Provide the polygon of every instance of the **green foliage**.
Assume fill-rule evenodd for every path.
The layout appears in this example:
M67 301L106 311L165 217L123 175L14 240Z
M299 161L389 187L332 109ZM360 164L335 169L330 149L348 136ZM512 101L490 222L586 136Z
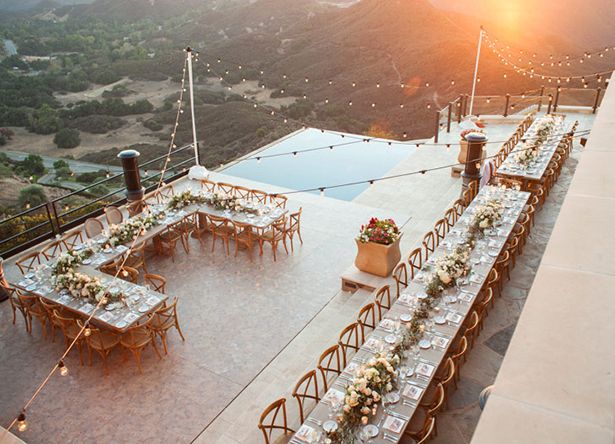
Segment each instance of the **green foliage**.
M68 167L62 167L55 169L55 171L56 179L61 180L65 180L71 177L73 174L72 170Z
M59 170L57 169L64 168L69 168L69 164L64 160L61 159L56 161L53 164L54 169Z
M97 181L105 177L106 177L107 173L105 170L100 170L96 172L87 172L79 174L76 177L76 181L82 183L89 184Z
M2 125L22 127L27 127L30 120L29 113L26 109L22 108L12 108L8 107L0 106L0 124Z
M110 131L118 129L125 125L126 121L118 117L101 115L92 115L74 119L72 120L65 121L66 125L84 132L95 134L104 134Z
M2 67L10 69L17 68L23 70L29 70L29 65L21 59L21 57L17 55L12 55L3 59L0 64Z
M53 141L59 148L68 149L77 147L81 142L79 131L69 128L61 128L56 134Z
M3 162L0 162L0 178L4 178L13 176L13 171L10 165L7 164Z
M100 184L95 186L88 190L89 193L95 197L101 197L110 193L110 192L109 188L105 185L104 184Z
M107 98L101 102L97 101L83 102L77 104L70 109L61 110L60 115L65 119L75 119L79 117L91 116L96 114L99 115L122 116L134 114L140 114L152 112L154 107L149 101L145 99L139 100L133 104L127 104L120 98Z
M148 119L142 123L144 127L152 131L159 131L163 129L163 125L158 121L154 119Z
M0 146L3 146L7 144L7 140L6 136L5 136L2 134L0 134Z
M34 111L30 116L28 129L39 134L51 134L57 132L61 124L57 111L52 108L47 104L43 104L40 108Z
M39 185L30 185L20 190L18 199L18 203L21 208L34 207L42 204L47 201L47 197L45 193L43 188Z
M91 73L89 78L91 82L105 85L117 82L122 78L119 75L109 69L104 69L99 71L97 70ZM116 97L122 97L120 96L113 96Z
M110 90L103 91L102 96L102 98L124 97L133 93L133 91L129 90L126 86L122 84L117 84L119 85L116 85Z
M308 100L301 100L292 104L287 107L283 107L283 112L293 119L301 119L306 117L311 114L315 107L314 103Z
M38 155L30 154L22 161L16 163L16 172L23 176L40 176L45 173L45 169L42 158Z

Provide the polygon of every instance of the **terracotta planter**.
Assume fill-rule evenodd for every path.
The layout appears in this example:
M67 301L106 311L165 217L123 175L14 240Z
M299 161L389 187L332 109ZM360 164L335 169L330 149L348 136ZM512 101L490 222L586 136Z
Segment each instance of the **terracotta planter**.
M458 157L458 162L461 163L465 163L467 158L468 143L465 139L461 139L459 143L460 145L460 149ZM486 157L486 149L484 146L482 151L481 158L481 164L483 163Z
M385 245L372 242L363 243L355 239L358 250L355 261L355 265L359 270L382 277L386 277L390 275L392 271L399 262L401 258L400 245L401 235L395 242L389 245Z

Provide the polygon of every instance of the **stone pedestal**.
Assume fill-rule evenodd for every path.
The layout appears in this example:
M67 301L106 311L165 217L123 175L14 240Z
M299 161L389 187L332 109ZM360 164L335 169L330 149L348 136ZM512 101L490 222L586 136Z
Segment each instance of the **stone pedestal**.
M470 133L464 138L467 143L467 152L465 160L464 159L465 164L463 173L461 174L463 181L461 194L463 197L463 192L467 189L470 183L476 180L480 181L481 178L480 165L483 158L483 152L487 139L486 135L479 133Z
M139 152L135 150L124 150L119 153L117 157L121 159L123 171L124 171L124 179L126 186L126 195L128 202L140 201L144 195L144 187L142 187L140 180L140 174L138 162Z

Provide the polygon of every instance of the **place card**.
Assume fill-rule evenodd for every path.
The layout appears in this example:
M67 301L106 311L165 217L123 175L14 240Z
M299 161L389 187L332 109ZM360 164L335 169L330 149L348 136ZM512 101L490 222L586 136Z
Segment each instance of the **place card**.
M311 443L313 440L315 434L316 434L315 430L311 427L305 424L303 424L299 429L296 434L295 437L300 440L307 443Z
M331 405L334 404L339 404L343 401L345 397L344 393L338 390L334 389L330 389L325 395L322 399L322 401L326 403Z
M436 347L445 348L446 348L449 342L449 339L442 337L438 336L434 336L432 339L432 344L436 346Z
M435 366L433 365L422 362L418 363L415 369L415 373L426 377L431 377L435 369Z
M156 296L151 295L146 301L147 304L151 306L158 304L160 301L160 299Z
M134 313L129 313L123 318L126 322L131 323L139 319L139 316Z
M391 416L387 416L384 423L383 428L397 434L401 433L405 425L405 421L397 417Z
M72 301L73 299L73 297L65 294L60 297L58 301L60 303L66 305Z
M375 352L379 350L382 344L382 342L374 337L371 337L364 343L364 347Z
M408 306L411 305L413 298L410 294L404 293L402 293L399 298L398 301L400 303Z
M473 297L472 294L465 292L460 292L460 294L456 297L460 300L464 302L469 303L471 302Z
M359 363L355 362L356 361L351 361L346 367L344 370L344 372L350 374L354 376L359 368L360 367Z
M416 400L420 399L421 396L424 391L424 389L415 385L411 384L407 384L404 389L403 388L402 395L406 398L411 399L416 401Z
M460 323L463 318L463 316L458 313L454 312L448 312L446 316L446 320L453 323L457 324Z
M98 316L99 319L105 322L109 322L114 316L109 312L104 312L102 315Z
M379 324L382 329L389 331L393 331L395 328L395 322L391 319L385 318L387 319L383 319Z

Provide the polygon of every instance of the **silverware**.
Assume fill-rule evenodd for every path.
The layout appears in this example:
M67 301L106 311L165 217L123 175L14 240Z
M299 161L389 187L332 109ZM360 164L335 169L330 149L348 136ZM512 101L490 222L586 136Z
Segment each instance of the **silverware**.
M391 442L397 443L398 442L398 438L385 432L383 432L383 439L387 440Z
M311 422L318 426L320 426L324 423L323 422L314 418L310 417L308 417L306 421Z

